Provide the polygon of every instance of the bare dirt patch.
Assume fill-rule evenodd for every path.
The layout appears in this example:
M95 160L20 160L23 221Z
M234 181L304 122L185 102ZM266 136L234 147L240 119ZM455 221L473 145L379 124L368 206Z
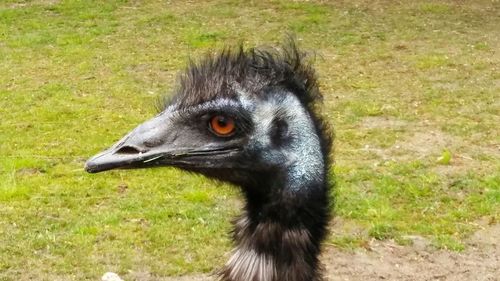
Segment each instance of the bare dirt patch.
M332 247L327 247L322 257L323 262L326 268L326 274L327 280L377 280L400 281L425 281L429 280L450 281L492 281L499 280L500 272L500 223L492 226L488 226L474 234L468 241L468 246L466 250L460 253L434 249L425 238L417 236L408 237L413 241L413 246L401 246L391 241L371 241L366 248L352 251L347 251ZM158 278L142 273L132 274L133 280L148 281L158 280L165 281L210 281L217 280L211 275L190 275L186 276Z
M444 148L449 147L458 141L450 136L438 130L427 130L423 131L417 131L412 135L405 139L396 143L395 148L403 148L423 157L438 153Z
M362 124L361 122L361 127L365 129L386 128L394 129L406 127L408 123L406 121L398 119L387 117L371 116L363 119Z
M467 250L460 253L434 249L423 237L413 237L413 246L400 246L391 241L372 241L367 249L361 249L351 252L347 252L332 248L328 248L323 258L327 268L327 276L329 280L397 280L401 281L434 280L446 281L457 280L475 280L492 281L497 279L500 274L500 249L499 245L500 231L500 224L479 231L470 238Z
M445 133L424 121L420 123L410 123L406 121L394 118L374 116L364 118L360 125L360 129L371 130L383 130L389 132L397 130L404 130L405 132L392 146L384 149L370 146L365 147L365 149L375 153L385 160L411 160L422 159L429 156L435 155L439 155L443 149L452 147L461 144L462 140Z
M393 145L383 148L371 145L366 145L363 150L376 154L381 160L388 161L406 161L425 160L438 163L438 158L442 155L443 151L449 151L452 155L448 164L437 165L433 168L438 174L447 175L462 174L468 171L479 171L485 168L485 162L484 158L492 158L500 156L500 145L489 143L482 143L479 145L470 144L466 145L470 140L466 140L458 136L451 135L437 128L425 120L417 123L410 123L406 121L394 118L376 116L364 118L359 128L367 130L387 130L388 132L405 130L404 132ZM476 139L481 137L473 136Z

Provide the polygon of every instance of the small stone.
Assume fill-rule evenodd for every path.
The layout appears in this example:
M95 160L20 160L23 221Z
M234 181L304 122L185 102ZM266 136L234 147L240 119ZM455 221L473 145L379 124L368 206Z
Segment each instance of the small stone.
M102 276L101 280L104 281L125 281L119 277L116 273L111 272L107 272Z

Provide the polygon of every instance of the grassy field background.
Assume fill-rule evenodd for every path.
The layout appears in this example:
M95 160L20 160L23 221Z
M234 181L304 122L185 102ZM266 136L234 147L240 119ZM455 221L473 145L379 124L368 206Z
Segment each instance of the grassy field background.
M247 47L278 42L286 32L294 32L303 48L317 51L316 65L325 97L325 112L336 130L335 170L338 185L335 192L337 217L327 244L346 250L363 246L369 239L394 239L402 245L410 243L406 235L422 235L431 240L436 247L459 251L464 248L463 240L480 227L499 223L500 215L500 1L464 1L199 1L4 1L0 1L0 280L97 280L105 271L115 271L126 277L132 271L161 276L211 271L223 263L230 248L229 221L241 207L241 196L235 188L171 169L117 171L96 175L83 172L84 160L111 144L135 125L153 115L156 97L171 90L177 73L190 59L224 46L242 43Z

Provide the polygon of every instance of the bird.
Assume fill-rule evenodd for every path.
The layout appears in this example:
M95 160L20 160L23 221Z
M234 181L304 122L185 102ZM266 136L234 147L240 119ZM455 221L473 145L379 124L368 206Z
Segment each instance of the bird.
M323 267L319 259L323 241L327 234L333 206L331 192L333 186L330 173L333 134L330 126L320 111L323 98L313 64L314 56L298 47L296 40L292 38L274 46L260 46L249 48L239 45L206 54L202 59L191 61L179 76L171 94L161 99L158 114L138 126L109 148L89 159L85 165L86 172L95 173L113 169L133 169L164 166L174 167L235 185L240 188L245 201L241 215L234 219L231 235L235 245L228 262L216 273L220 281L324 281Z

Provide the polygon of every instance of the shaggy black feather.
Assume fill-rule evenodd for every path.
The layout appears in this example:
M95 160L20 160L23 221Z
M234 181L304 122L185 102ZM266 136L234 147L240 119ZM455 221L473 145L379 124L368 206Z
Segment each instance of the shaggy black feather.
M273 261L274 275L261 279L246 280L235 272L235 266L228 264L220 273L221 280L229 281L323 281L319 259L321 244L327 233L327 225L331 214L329 198L330 184L328 179L332 138L332 134L319 111L322 96L319 89L315 72L306 53L299 50L294 41L290 39L278 49L266 48L254 48L246 50L242 47L236 48L228 48L217 54L208 55L198 63L191 63L181 76L173 96L164 103L161 110L173 103L181 111L186 110L184 119L188 120L191 109L197 105L216 99L224 98L237 100L239 90L263 99L272 92L285 92L296 96L312 118L317 135L319 136L324 165L323 178L310 183L304 190L289 191L286 187L282 167L275 167L276 170L254 171L213 169L207 168L190 168L189 170L201 173L213 178L234 183L241 186L246 198L245 213L236 220L233 236L238 248L271 258ZM281 146L287 143L288 124L277 112L270 135L274 146ZM235 108L232 118L242 119L243 130L250 130L251 122L246 122L250 117L240 116ZM250 155L244 159L255 159L260 155Z
M201 172L214 178L225 180L227 173L231 173L231 181L242 186L247 201L244 214L236 220L233 236L239 248L251 249L262 255L273 257L276 274L273 279L263 279L271 281L322 281L322 268L318 259L321 243L326 235L330 213L328 171L332 140L332 135L326 123L319 112L319 106L322 100L314 70L311 65L311 61L305 53L299 50L293 40L290 40L279 49L255 48L245 50L241 47L234 49L228 48L215 55L209 55L199 62L190 64L186 72L181 76L175 94L170 102L182 108L188 108L218 98L237 99L237 93L233 86L236 81L239 89L252 95L260 95L263 99L268 93L281 89L296 96L311 115L320 142L325 165L324 178L308 187L306 192L290 192L283 188L284 180L280 178L280 171L255 172L249 179L246 172L241 171L241 179L235 181L237 171L218 171L206 170ZM278 113L271 135L274 145L282 145L286 140L287 123L280 119ZM223 281L244 281L234 276L234 268L228 266L219 273Z
M251 249L262 255L273 257L276 274L271 281L318 281L323 280L319 261L320 245L327 233L327 225L331 214L329 198L330 185L328 180L332 135L326 123L319 112L319 106L322 100L315 73L307 54L299 50L293 40L290 40L279 49L263 48L254 48L246 50L242 47L234 49L228 48L215 55L209 55L197 63L191 63L185 73L181 76L175 94L170 102L182 108L188 108L218 98L237 99L234 83L244 92L264 98L267 94L281 89L296 96L312 117L316 132L319 137L325 165L324 178L308 186L307 191L292 192L284 189L284 179L280 179L281 171L254 172L249 179L246 171L215 171L208 169L200 172L211 177L230 181L242 186L247 201L244 214L236 220L233 236L239 248ZM277 115L271 135L274 145L279 146L286 142L287 124ZM234 269L228 266L219 273L223 281L244 281L234 277ZM231 173L230 179L226 178L227 173ZM241 177L234 176L241 173Z

